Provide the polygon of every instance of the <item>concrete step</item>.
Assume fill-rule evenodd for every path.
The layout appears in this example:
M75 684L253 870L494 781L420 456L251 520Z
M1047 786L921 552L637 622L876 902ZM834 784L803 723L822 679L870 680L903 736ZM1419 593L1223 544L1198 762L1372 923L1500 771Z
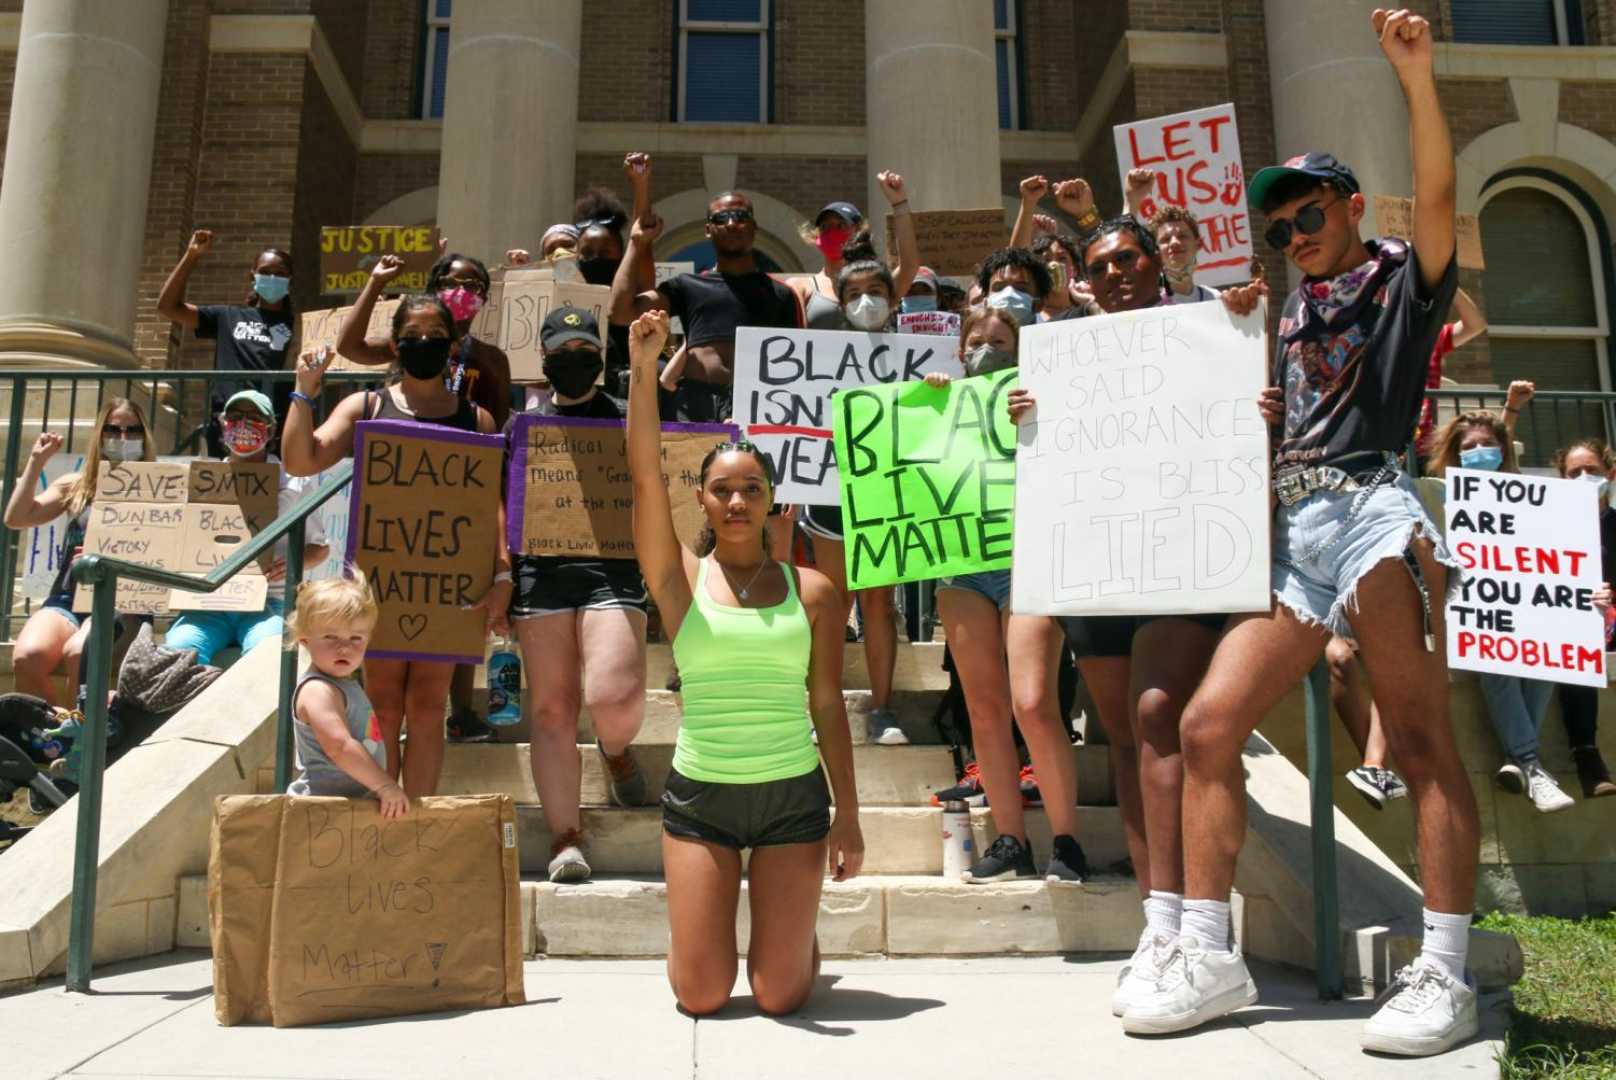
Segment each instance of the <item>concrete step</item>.
M983 885L948 883L935 876L862 876L846 883L825 882L816 929L825 956L950 956L1131 951L1143 927L1142 909L1134 880L1105 876L1079 885L1028 881ZM658 958L666 955L669 941L665 882L654 876L601 877L580 885L557 885L530 879L521 882L524 954L530 957ZM209 948L206 877L194 876L180 880L177 948ZM747 882L743 881L736 928L738 949L745 955L751 928Z
M867 807L860 807L860 823L866 847L864 871L871 875L940 874L942 867L941 810L934 807ZM597 874L661 876L661 810L657 807L625 809L610 807L584 807L581 817L586 856ZM1128 855L1117 807L1083 807L1079 814L1079 838L1092 868L1101 869L1117 864ZM517 806L518 838L523 873L544 873L548 862L552 835L538 806ZM1032 808L1025 813L1028 833L1039 869L1050 854L1050 831L1044 810ZM974 851L982 852L997 835L988 809L972 810Z
M952 755L945 746L854 746L854 766L861 806L927 806L933 793L955 783ZM494 792L511 794L520 805L539 803L531 772L529 743L511 744L453 744L447 747L439 794L450 795ZM1072 748L1079 771L1079 805L1110 805L1115 802L1106 748L1077 745ZM605 806L608 802L605 768L592 743L577 746L582 768L582 805ZM670 743L637 743L635 753L648 782L650 798L659 798L674 754Z

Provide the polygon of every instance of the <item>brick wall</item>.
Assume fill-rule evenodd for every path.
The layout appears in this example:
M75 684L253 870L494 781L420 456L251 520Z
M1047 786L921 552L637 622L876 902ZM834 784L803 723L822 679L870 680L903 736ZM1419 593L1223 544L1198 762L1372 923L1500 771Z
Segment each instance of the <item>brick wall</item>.
M422 30L419 4L400 0L370 0L363 49L363 76L351 82L365 117L372 119L414 119L419 114L417 79Z
M1438 84L1439 94L1448 119L1456 152L1460 151L1478 136L1495 127L1518 120L1507 80L1459 79L1441 79ZM1561 109L1564 116L1566 93L1574 84L1565 84L1561 91Z
M1563 82L1560 88L1560 121L1584 128L1609 139L1616 138L1616 86L1609 84L1574 82Z
M866 107L864 8L863 0L816 0L812 3L798 1L774 4L774 118L779 124L864 125Z
M1024 83L1022 127L1027 129L1074 131L1081 117L1082 102L1078 95L1078 70L1076 45L1079 23L1088 33L1088 17L1080 19L1075 6L1068 0L1024 0L1020 6L1023 31L1018 39Z
M1129 29L1163 32L1220 32L1222 28L1222 12L1219 0L1130 0L1128 7Z
M319 293L319 239L322 226L348 224L353 209L357 151L311 64L305 66L302 107L298 136L297 159L303 163L318 162L318 168L299 168L293 206L292 251L294 259L294 301L300 309L328 306Z
M204 113L200 172L196 186L195 223L216 230L214 247L192 276L187 296L193 303L239 303L250 292L252 262L265 246L292 247L299 164L300 131L308 64L303 54L212 54L209 59L208 93ZM308 262L315 252L294 252L294 293L299 303L308 304L307 292L316 286L316 268ZM196 342L187 334L180 367L209 367L212 363L212 342ZM316 157L302 163L310 172Z
M156 303L163 283L196 226L194 219L194 198L198 174L208 67L208 14L206 0L171 0L169 14L146 219L142 262L136 286L138 295L133 350L143 368L170 368L179 351L179 334L176 326L156 314Z
M1128 8L1121 3L1111 2L1092 6L1094 10L1085 10L1081 19L1075 20L1073 29L1074 41L1074 56L1075 98L1080 110L1087 108L1099 81L1128 26Z
M434 154L364 154L358 155L351 218L356 223L363 222L380 207L409 192L439 184L440 155Z
M1247 176L1276 160L1269 64L1267 54L1263 0L1223 0L1223 19L1229 58L1227 77L1229 100L1234 101L1241 139L1242 164ZM1260 237L1264 224L1258 214L1252 218L1253 247L1268 279L1278 289L1287 280L1284 257L1270 248ZM1278 303L1271 305L1271 321L1277 323Z
M805 220L827 202L840 199L851 201L864 212L873 229L882 229L880 209L867 206L868 173L865 159L845 157L828 158L786 158L742 157L738 163L737 186L763 192L791 206ZM781 237L789 243L792 237Z
M585 8L580 55L579 119L587 121L620 121L659 122L671 119L674 58L674 5L663 0L593 0Z
M365 75L366 43L368 32L368 4L362 0L313 0L311 7L322 32L333 52L351 89L357 93ZM412 8L416 5L396 0L396 7Z

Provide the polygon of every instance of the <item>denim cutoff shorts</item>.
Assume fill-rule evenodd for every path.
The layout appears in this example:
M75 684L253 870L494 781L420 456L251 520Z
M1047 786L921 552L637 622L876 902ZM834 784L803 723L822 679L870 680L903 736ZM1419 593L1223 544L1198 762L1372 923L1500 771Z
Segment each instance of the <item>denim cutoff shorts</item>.
M1451 569L1457 566L1441 535L1422 506L1412 480L1401 471L1393 483L1355 492L1318 491L1293 506L1280 505L1275 516L1271 584L1274 597L1306 624L1320 625L1349 641L1356 642L1345 613L1357 610L1355 588L1364 575L1385 559L1399 558L1417 534L1433 540L1435 560ZM1458 573L1447 574L1448 591L1457 589ZM1443 596L1431 595L1433 608L1443 604Z

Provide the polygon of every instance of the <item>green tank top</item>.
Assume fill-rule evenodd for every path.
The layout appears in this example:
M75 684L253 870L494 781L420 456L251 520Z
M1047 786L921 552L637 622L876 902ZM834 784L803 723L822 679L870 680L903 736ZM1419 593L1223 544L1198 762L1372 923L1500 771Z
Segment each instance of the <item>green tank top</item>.
M806 687L812 643L811 625L797 593L793 573L783 565L788 591L782 603L768 608L744 608L721 605L709 597L707 581L710 558L701 559L691 603L671 647L682 679L683 716L673 760L674 769L686 777L708 783L759 783L801 776L819 768L818 750L811 740Z

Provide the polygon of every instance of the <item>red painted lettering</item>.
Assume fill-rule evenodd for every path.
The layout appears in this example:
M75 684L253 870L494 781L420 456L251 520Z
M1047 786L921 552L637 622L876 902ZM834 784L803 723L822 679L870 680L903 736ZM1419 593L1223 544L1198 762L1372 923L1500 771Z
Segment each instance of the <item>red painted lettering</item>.
M1206 131L1210 140L1210 155L1217 155L1220 150L1220 127L1232 122L1233 116L1214 116L1201 121L1199 126Z
M1142 167L1167 160L1163 156L1146 157L1138 142L1138 131L1135 127L1128 130L1129 143L1134 167Z
M1163 148L1167 160L1177 160L1190 156L1193 150L1193 142L1189 139L1175 136L1175 134L1190 126L1190 121L1180 121L1163 126L1161 133Z

